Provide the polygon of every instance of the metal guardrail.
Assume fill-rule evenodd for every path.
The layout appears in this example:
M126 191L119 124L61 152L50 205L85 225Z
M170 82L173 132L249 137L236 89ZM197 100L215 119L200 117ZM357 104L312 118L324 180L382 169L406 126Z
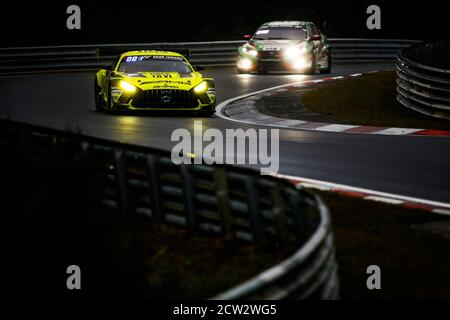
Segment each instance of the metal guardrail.
M171 43L152 43L118 44L76 45L65 46L0 48L0 73L11 73L50 70L83 69L95 69L104 64L112 63L114 57L125 51L158 48L164 48L168 50L178 48L185 48L190 50L190 59L193 64L208 66L231 66L236 64L237 47L246 41L189 42ZM418 42L409 40L373 39L330 39L333 61L341 63L349 62L394 61L398 51Z
M168 152L137 146L127 145L67 132L4 120L0 120L0 149L5 156L22 158L31 163L69 163L71 168L82 165L95 175L93 185L88 186L96 203L96 208L102 212L115 213L124 217L132 215L143 215L159 223L170 223L186 227L193 233L211 233L228 239L233 238L249 241L271 240L282 244L287 242L296 243L299 249L294 255L256 277L215 297L221 299L255 299L310 298L333 299L338 297L338 284L332 236L327 209L318 197L284 180L268 176L261 176L258 171L230 166L184 165L174 165Z
M319 208L321 218L317 229L313 236L291 257L248 281L222 293L213 298L218 300L229 299L268 299L272 300L281 299L337 299L339 296L338 288L339 288L333 243L333 238L330 232L330 223L327 209L318 197L310 200L315 202ZM308 261L305 267L305 261Z
M450 53L450 42L434 42L436 43L419 44L403 50L398 56L397 61L397 99L403 106L429 116L446 119L450 119L450 68L441 68L431 65L431 63L439 63L438 61L440 56Z

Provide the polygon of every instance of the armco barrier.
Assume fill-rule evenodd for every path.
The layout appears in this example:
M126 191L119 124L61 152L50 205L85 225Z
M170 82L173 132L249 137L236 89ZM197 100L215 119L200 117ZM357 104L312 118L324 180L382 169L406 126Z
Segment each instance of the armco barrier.
M438 118L450 119L450 69L448 66L448 55L450 52L450 41L436 42L416 45L402 51L398 56L397 65L397 99L403 106L427 115ZM438 67L439 65L443 66L447 65L447 67Z
M0 73L11 73L50 70L83 69L96 69L101 65L110 64L117 55L125 51L148 49L190 49L190 59L193 64L208 66L230 66L236 64L237 47L245 42L239 40L237 41L191 42L175 43L151 43L79 45L42 47L28 47L0 48ZM340 63L349 62L394 61L398 51L418 42L409 40L373 39L330 39L333 61Z
M94 176L92 185L86 186L92 194L97 210L125 217L132 215L143 215L158 223L170 223L182 226L196 233L210 233L224 237L250 241L271 240L279 243L294 242L300 249L289 258L252 279L214 297L221 299L302 299L306 298L333 299L338 297L338 284L332 237L327 209L318 197L284 180L268 176L261 176L258 171L231 166L175 165L171 162L170 153L148 148L117 143L72 133L4 120L0 120L0 148L3 155L24 159L30 164L20 164L27 167L40 162L49 163L69 163L72 169L81 165Z

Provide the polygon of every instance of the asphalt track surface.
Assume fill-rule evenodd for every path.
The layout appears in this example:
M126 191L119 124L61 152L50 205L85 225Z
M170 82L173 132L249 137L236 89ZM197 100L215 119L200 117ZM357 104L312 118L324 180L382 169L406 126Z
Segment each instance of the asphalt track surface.
M318 132L280 129L280 168L279 173L327 181L413 197L450 203L450 137L392 136ZM59 129L74 128L78 125L84 134L107 139L170 150L175 143L170 141L171 133L178 128L186 128L193 131L193 120L203 120L203 129L214 128L222 130L236 128L249 128L250 126L218 118L203 118L184 116L160 116L109 115L94 111L93 86L94 72L67 72L5 77L0 78L0 114L16 120ZM204 70L204 75L213 77L216 81L216 86L218 102L237 96L274 86L315 78L326 77L331 75L318 75L310 76L287 74L249 75L238 75L233 68L216 68ZM394 65L378 64L335 65L332 76L392 68Z

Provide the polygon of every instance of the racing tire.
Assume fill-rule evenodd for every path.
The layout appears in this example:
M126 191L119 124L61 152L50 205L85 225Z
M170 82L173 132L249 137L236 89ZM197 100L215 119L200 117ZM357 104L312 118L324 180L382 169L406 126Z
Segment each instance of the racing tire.
M316 60L314 52L311 56L311 62L310 67L305 70L304 73L310 75L312 75L316 73Z
M257 72L257 74L264 75L268 74L268 70L264 69L258 69Z
M328 54L328 58L327 67L328 68L320 70L320 73L325 74L331 73L332 65L332 61L331 54Z
M105 110L105 105L104 101L100 95L101 88L99 86L97 82L97 78L95 78L94 86L95 104L95 110L99 112L104 112Z
M108 86L108 92L106 104L106 109L105 107L106 112L110 113L114 113L116 110L116 108L114 107L111 95L111 91L110 84Z
M204 112L200 112L198 115L201 117L212 117L215 113L215 111L202 111Z
M211 109L213 110L201 110L196 112L196 115L200 117L212 117L215 113L215 108Z

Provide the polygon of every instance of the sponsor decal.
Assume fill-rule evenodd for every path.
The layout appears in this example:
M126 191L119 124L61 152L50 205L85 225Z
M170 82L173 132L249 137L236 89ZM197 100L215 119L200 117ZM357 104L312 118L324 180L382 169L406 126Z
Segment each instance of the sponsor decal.
M279 47L269 46L265 46L261 49L264 51L279 51L282 49Z
M141 85L148 84L169 83L166 81L168 80L156 80L152 81L148 81L140 82ZM179 81L175 80L175 81L170 80L171 85L172 84L189 85L191 84L191 81Z
M146 60L160 60L179 61L184 62L184 58L182 57L177 56L157 55L152 55L146 56L143 55L139 56L130 56L126 57L125 61L128 62L136 62Z
M173 75L169 73L165 72L150 72L150 75L155 78L173 78Z

